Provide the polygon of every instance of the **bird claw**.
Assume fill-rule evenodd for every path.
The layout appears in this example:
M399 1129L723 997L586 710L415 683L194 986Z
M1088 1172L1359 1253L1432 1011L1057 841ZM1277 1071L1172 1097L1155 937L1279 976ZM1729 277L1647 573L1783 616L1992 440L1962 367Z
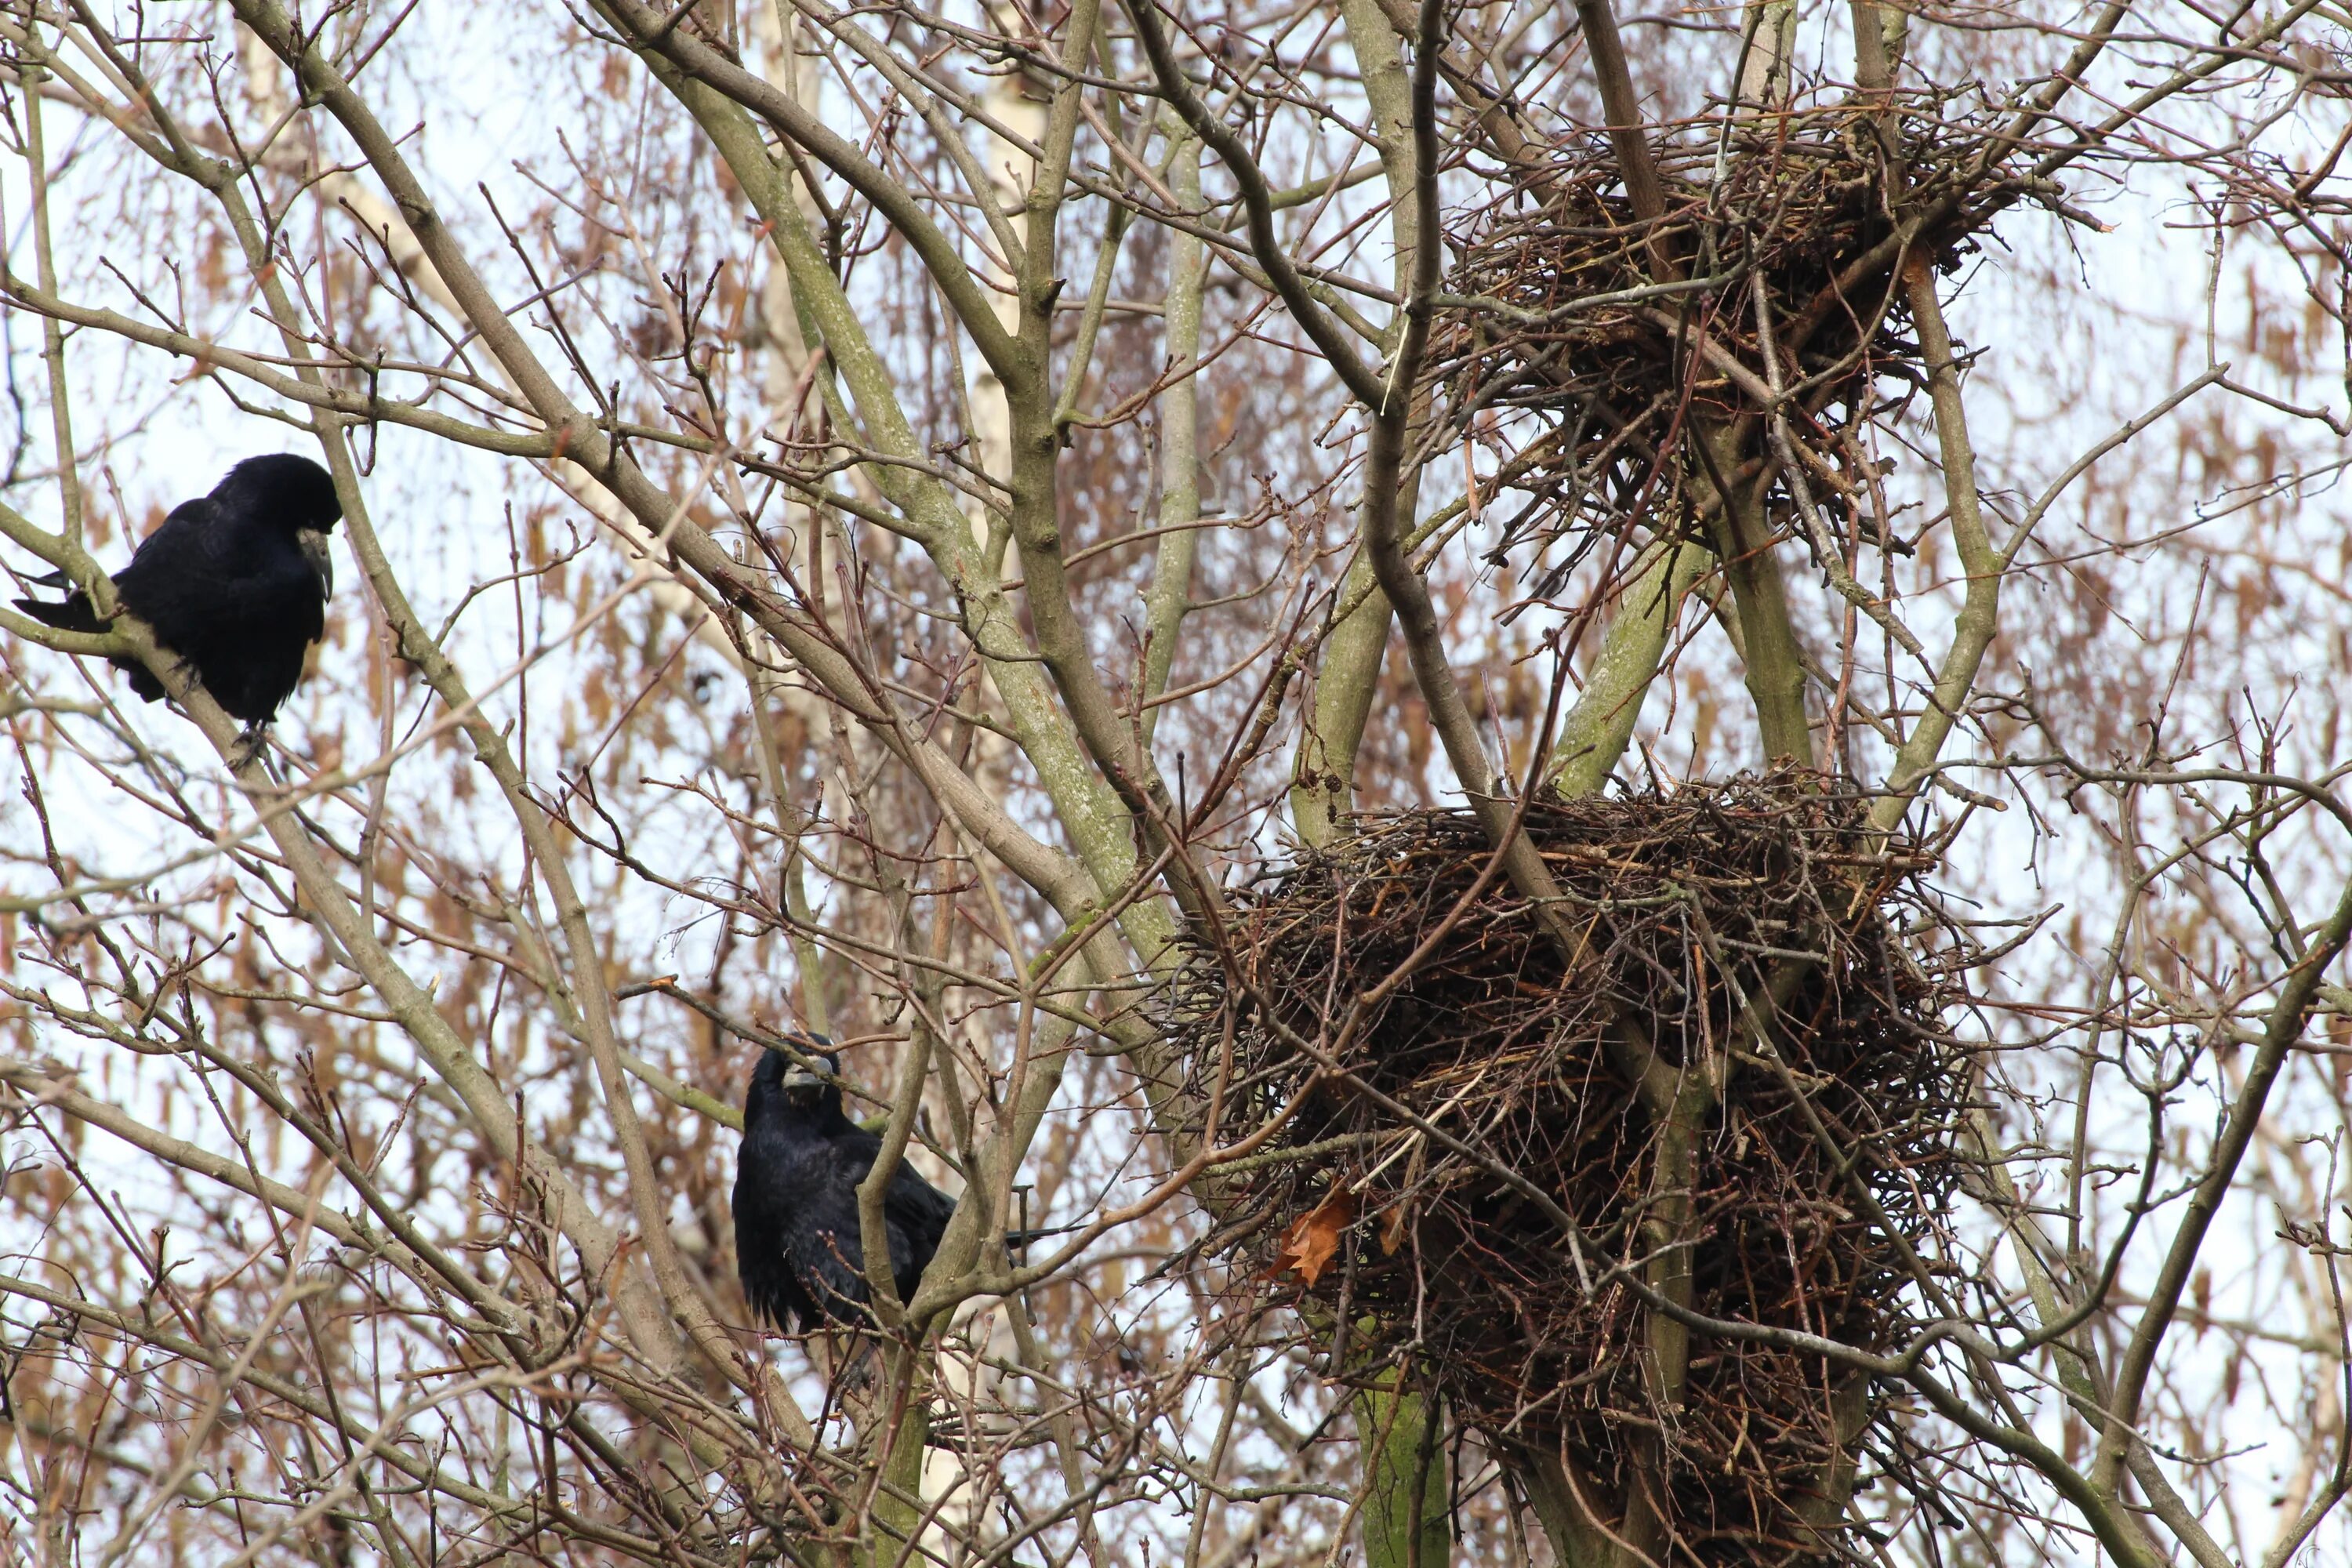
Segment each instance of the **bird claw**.
M881 1383L878 1350L869 1335L854 1331L834 1339L828 1347L832 1369L830 1383L836 1396L848 1402L872 1394Z
M242 772L266 752L268 736L267 722L250 722L243 728L230 748L227 760L233 772Z

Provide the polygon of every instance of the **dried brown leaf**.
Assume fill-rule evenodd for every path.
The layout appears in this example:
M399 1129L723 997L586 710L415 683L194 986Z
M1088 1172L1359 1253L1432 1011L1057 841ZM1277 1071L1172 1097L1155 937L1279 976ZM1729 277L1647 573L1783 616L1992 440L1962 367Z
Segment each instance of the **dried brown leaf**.
M1276 1259L1276 1272L1296 1271L1309 1288L1315 1286L1335 1255L1342 1234L1356 1215L1357 1201L1353 1194L1343 1190L1331 1192L1315 1209L1296 1218L1286 1231Z

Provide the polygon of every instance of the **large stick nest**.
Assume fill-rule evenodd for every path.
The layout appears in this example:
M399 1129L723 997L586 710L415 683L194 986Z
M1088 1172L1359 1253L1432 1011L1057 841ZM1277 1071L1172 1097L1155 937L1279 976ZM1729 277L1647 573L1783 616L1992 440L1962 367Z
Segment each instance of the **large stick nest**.
M1694 1560L1756 1565L1819 1556L1826 1538L1802 1522L1878 1406L1862 1382L1798 1348L1693 1333L1680 1387L1664 1389L1652 1310L1628 1276L1669 1293L1686 1267L1689 1308L1705 1317L1822 1335L1877 1353L1904 1339L1937 1222L1958 1176L1972 1060L1939 1025L1972 950L1927 895L1922 849L1870 833L1860 801L1824 794L1810 774L1612 800L1539 801L1525 822L1563 891L1575 964L1504 878L1489 877L1489 838L1467 813L1424 811L1365 821L1360 833L1240 892L1223 942L1201 943L1173 999L1204 1103L1220 1078L1219 1141L1280 1123L1235 1169L1226 1224L1205 1245L1231 1266L1234 1289L1297 1305L1339 1376L1369 1377L1396 1367L1441 1394L1460 1423L1499 1446L1555 1452L1606 1498L1647 1489ZM1696 1109L1675 1176L1675 1138L1633 1078L1644 1051Z

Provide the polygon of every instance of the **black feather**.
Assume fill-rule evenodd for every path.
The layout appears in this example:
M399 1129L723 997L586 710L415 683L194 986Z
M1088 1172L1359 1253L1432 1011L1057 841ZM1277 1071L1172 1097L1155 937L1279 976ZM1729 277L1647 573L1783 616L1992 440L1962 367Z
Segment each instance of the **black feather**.
M177 506L113 578L122 607L151 626L159 643L192 665L203 685L227 712L251 725L268 724L300 679L306 649L324 635L324 606L332 589L324 537L342 515L331 477L320 465L297 455L271 455L239 461L208 495ZM17 599L17 608L50 626L74 632L106 630L86 595L77 590L62 602ZM165 694L153 674L135 660L117 658L136 694L152 703Z
M856 1191L877 1158L882 1141L847 1119L835 1081L788 1089L784 1080L793 1064L782 1052L765 1051L751 1079L744 1103L744 1131L732 1203L740 1278L753 1311L781 1328L870 1321ZM902 1162L892 1175L882 1203L893 1284L902 1303L912 1297L938 1247L955 1204ZM822 1058L827 1079L838 1078L838 1058L827 1052ZM819 1047L831 1042L811 1036Z

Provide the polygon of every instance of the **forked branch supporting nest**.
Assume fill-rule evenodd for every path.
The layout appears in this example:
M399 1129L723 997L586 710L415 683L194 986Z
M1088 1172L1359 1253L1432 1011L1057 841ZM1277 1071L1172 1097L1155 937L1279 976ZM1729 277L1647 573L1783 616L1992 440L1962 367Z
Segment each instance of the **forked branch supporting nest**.
M1924 853L1871 834L1859 802L1793 775L1630 799L1538 802L1526 823L1569 900L1586 952L1573 967L1503 879L1465 901L1491 859L1488 841L1467 813L1423 812L1385 818L1240 896L1221 958L1204 943L1173 1000L1202 1086L1223 1075L1224 1138L1286 1118L1239 1186L1232 1222L1208 1243L1233 1268L1234 1287L1305 1306L1340 1376L1401 1368L1441 1392L1457 1420L1501 1449L1556 1453L1620 1519L1638 1505L1667 1522L1678 1561L1752 1564L1799 1562L1825 1552L1874 1394L1822 1356L1776 1344L1687 1333L1646 1303L1661 1293L1706 1318L1800 1331L1879 1353L1905 1338L1961 1166L1959 1131L1970 1103L1972 1058L1939 1026L1972 949L1926 892ZM1628 1076L1629 1039L1669 1068L1677 1109L1664 1115Z

